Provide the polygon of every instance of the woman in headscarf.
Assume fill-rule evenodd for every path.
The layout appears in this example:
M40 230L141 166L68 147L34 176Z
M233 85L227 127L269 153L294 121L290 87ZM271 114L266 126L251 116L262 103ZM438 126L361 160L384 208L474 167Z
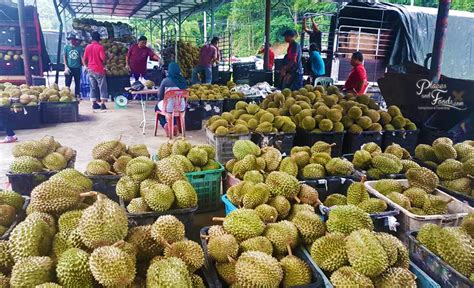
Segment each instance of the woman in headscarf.
M166 78L162 80L161 84L159 88L158 98L159 102L155 108L155 110L163 111L163 102L166 91L174 89L187 89L188 87L187 83L185 79L182 75L179 66L176 62L171 62L168 66L168 74ZM160 116L159 120L161 125L163 126L166 131L168 131L167 128L166 118L164 116ZM174 104L173 101L168 101L166 109L167 112L172 112ZM186 108L184 99L181 104L181 111L184 111ZM174 133L178 133L177 132L178 127L176 125Z

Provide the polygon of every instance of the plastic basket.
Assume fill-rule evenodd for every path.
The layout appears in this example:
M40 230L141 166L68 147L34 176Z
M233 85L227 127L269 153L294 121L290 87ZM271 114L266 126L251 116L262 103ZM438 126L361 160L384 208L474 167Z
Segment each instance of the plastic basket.
M208 143L216 148L216 160L221 163L225 164L228 161L233 158L233 154L232 150L234 143L238 140L251 140L251 134L239 134L223 136L217 136L208 129L206 129L206 134Z
M313 265L310 255L301 247L296 247L293 252L293 254L308 264L312 272L312 280L313 282L307 285L293 286L291 287L295 288L309 288L326 287L326 280L324 275L322 271L317 267ZM215 287L221 288L223 287L227 287L227 284L225 282L221 281L217 273L214 263L210 258L207 251L207 241L205 237L201 237L201 244L204 252L205 258L205 265L209 274L210 278L214 281ZM203 227L200 232L201 236L207 236L207 234L209 227Z
M200 213L210 211L214 211L220 209L220 198L222 190L222 174L224 170L223 166L219 162L220 168L213 170L208 170L197 172L185 173L188 180L195 189L198 196L198 204L199 208L197 213Z
M203 129L202 128L202 122L204 119L204 110L200 102L201 101L188 101L187 104L186 112L185 117L185 125L186 131L199 130Z
M86 175L93 183L93 191L95 191L100 192L104 194L110 199L118 203L119 199L119 198L116 193L116 185L119 180L120 180L121 176L119 175Z
M320 201L324 202L329 195L336 193L347 195L347 190L350 185L355 182L353 180L341 177L335 177L327 179L313 180L305 181L304 183L314 188L318 191ZM399 214L399 210L395 208L389 206L388 210L380 213L369 214L374 224L375 231L382 232L394 232L394 227L390 227L390 225L396 223L394 217ZM323 219L326 220L328 215L324 215Z
M273 85L273 71L257 70L249 70L249 85L252 86L256 85L258 83L262 82L266 82L270 85Z
M16 113L12 111L9 111L9 120L12 126L11 128L14 130L27 129L35 129L40 127L41 120L40 117L40 109L38 104L33 106L24 106L22 110Z
M19 174L7 172L6 177L7 175L12 190L22 195L30 196L31 192L35 187L44 182L57 173L56 171L43 171L45 172L27 173L23 174ZM74 168L76 159L76 154L69 160L67 168Z
M220 100L200 100L201 106L203 107L204 111L204 119L207 119L215 115L220 115L223 113L224 99Z
M221 201L224 203L225 207L225 212L226 216L231 212L237 209L237 207L227 198L226 194L225 194L221 196Z
M286 133L281 132L277 133L262 134L258 133L252 133L251 138L252 142L263 148L263 147L268 146L272 146L278 149L282 153L289 155L291 150L294 145L294 140L297 133Z
M106 77L108 94L114 96L121 95L125 92L125 88L130 86L131 85L130 81L130 77L128 75L126 76L108 76Z
M89 99L90 97L90 85L85 83L81 83L80 86L80 95L82 99Z
M424 288L441 288L441 286L436 282L427 274L413 262L411 260L409 269L414 275L415 273L416 279L417 287Z
M144 225L149 225L154 223L159 216L168 215L172 215L179 219L185 226L186 236L191 239L192 234L194 219L194 213L198 210L198 206L190 208L182 209L174 209L166 211L160 212L153 212L155 211L140 213L129 213L126 209L126 204L122 198L119 198L119 202L120 206L127 211L127 215L130 227L134 227Z
M438 186L438 189L448 194L461 201L466 203L472 207L474 207L474 197L468 196L470 195L463 194L459 192L452 190L442 186Z
M225 193L230 187L236 185L242 181L229 172L227 172L225 177L223 180L223 187Z
M243 62L241 63L234 63L232 64L233 76L233 81L237 84L248 84L249 82L249 76L250 70L255 70L256 66L255 62Z
M22 196L24 200L24 203L22 209L19 211L17 213L15 221L14 221L3 235L0 235L0 240L8 240L10 235L12 231L15 227L19 223L25 219L26 215L26 210L29 204L30 200L31 199L27 196Z
M408 150L408 151L412 156L418 143L419 130L396 130L394 131L384 131L382 139L382 148L384 151L386 147L394 143L398 144L402 147Z
M441 287L458 288L463 288L474 287L474 282L471 281L466 277L458 272L447 263L428 249L415 239L418 232L410 231L407 232L408 246L410 254L410 259L423 271L436 282L440 284Z
M444 215L429 215L423 216L414 214L392 201L382 194L373 188L374 184L378 181L366 181L364 184L370 194L387 202L388 205L401 211L400 212L397 217L399 224L400 222L399 231L399 237L406 243L407 241L406 236L406 232L411 231L418 231L424 224L431 223L441 226L459 226L466 215L473 211L473 208L436 188L432 195L438 195L447 198L451 198L452 200L448 205L448 213ZM404 179L399 179L395 181L399 181L404 187L408 187L408 181Z
M382 146L382 140L383 132L369 131L364 131L359 134L347 133L344 138L343 153L346 154L354 153L355 151L359 150L362 145L370 142L374 142L380 146Z
M75 122L79 121L79 101L74 101L72 102L41 102L40 106L41 116L41 123L58 123Z
M354 179L358 179L359 180L363 178L361 177L365 177L369 180L379 180L379 179L375 179L367 175L366 171L355 168L356 172L354 174ZM384 174L380 179L404 179L406 178L405 174ZM344 154L343 157L349 161L352 162L354 154Z
M322 141L331 144L336 144L332 147L331 156L334 157L338 157L342 156L343 146L345 136L345 132L330 132L312 133L298 128L294 143L295 145L300 146L307 146L311 147L315 142Z

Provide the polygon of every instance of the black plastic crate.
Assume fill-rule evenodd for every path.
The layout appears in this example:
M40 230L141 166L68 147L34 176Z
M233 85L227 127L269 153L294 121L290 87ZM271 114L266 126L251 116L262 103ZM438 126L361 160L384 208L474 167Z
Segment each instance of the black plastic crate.
M394 143L398 144L402 147L408 150L408 151L412 156L418 143L419 130L396 130L394 131L384 131L382 139L382 148L384 151L386 147Z
M125 89L126 87L130 87L131 83L130 82L130 78L127 74L127 76L107 76L106 78L107 84L107 88L109 95L116 96L121 95L125 93Z
M454 143L462 142L464 139L464 134L459 131L444 131L436 129L436 128L425 125L421 127L418 140L419 144L426 144L430 145L434 142L433 141L441 137L446 137L452 139Z
M249 82L249 76L250 70L255 70L256 66L255 62L244 62L242 63L234 63L232 64L233 76L233 81L237 84L248 84Z
M249 85L252 86L258 83L262 82L266 82L271 85L273 85L273 71L257 70L250 70L249 73Z
M354 181L350 179L342 177L334 177L332 178L316 180L310 180L304 181L304 183L314 188L318 191L320 201L324 202L329 195L337 193L344 195L347 195L347 189ZM389 221L389 217L393 217L399 214L399 210L393 208L388 205L388 210L380 213L369 214L374 224L374 230L380 232L394 233L394 231L391 231L388 225ZM327 213L322 217L327 221ZM324 208L331 209L326 207Z
M305 262L310 268L312 272L312 283L308 284L309 285L292 286L292 288L312 288L327 287L325 282L327 281L322 271L312 263L314 262L310 260L310 256L301 246L294 248L293 254ZM201 236L201 244L204 252L205 258L205 265L209 274L210 279L212 279L214 284L216 288L229 287L226 283L222 281L218 275L214 262L208 255L207 242L206 238L209 227L203 227L200 232Z
M218 74L218 78L214 81L213 79L213 83L221 85L227 85L227 82L231 80L232 74L232 72L230 71L219 71Z
M116 202L119 202L119 198L116 193L116 185L119 180L120 180L121 176L119 175L86 175L93 183L93 191L101 192L102 193L112 200Z
M54 123L79 122L79 101L73 101L71 102L41 102L40 106L41 118L41 122L49 124Z
M0 71L2 71L3 75L20 75L24 74L23 71L23 65L22 61L16 61L12 60L10 61L0 61Z
M319 141L325 142L329 144L336 144L333 146L331 151L332 157L338 157L342 156L343 152L343 145L345 137L346 132L326 132L314 133L306 131L302 129L298 129L294 142L295 146L307 146L311 147L315 143Z
M459 200L467 203L472 207L474 207L474 197L455 191L454 191L442 186L438 186L438 190L439 189L448 194ZM473 188L472 186L471 184L471 188Z
M11 125L13 130L28 129L35 129L40 127L40 109L38 105L32 106L24 106L22 110L17 112L9 111L9 117Z
M186 131L199 130L203 129L202 128L202 121L204 120L205 112L203 107L200 102L201 101L190 101L186 103L188 104L187 105L185 117L185 123Z
M220 115L223 113L224 99L220 100L202 100L200 101L204 111L204 119L207 119L215 115Z
M28 206L30 201L30 197L26 196L22 196L24 200L24 203L22 209L19 211L15 211L17 212L15 221L14 221L3 235L0 235L0 240L8 240L12 231L18 223L19 223L25 219L26 215L26 210Z
M195 213L198 209L198 206L191 208L181 209L177 209L169 210L161 212L157 212L131 213L127 211L127 215L130 227L133 227L153 224L159 216L168 215L172 215L179 219L183 223L185 227L186 235L188 238L192 238L193 226ZM126 210L127 205L122 198L119 199L120 206Z
M266 146L272 146L278 149L281 153L285 153L286 155L290 155L291 150L294 145L294 140L297 133L283 133L283 132L264 134L257 133L253 132L251 136L251 140L256 144L262 148Z
M369 131L364 131L359 134L356 134L348 132L344 137L343 153L348 154L353 153L361 148L362 145L370 142L374 142L380 146L382 146L382 140L383 132Z
M406 178L405 174L401 173L402 174L385 174L379 179L375 179L367 175L366 171L357 169L355 167L354 179L361 180L363 176L367 178L367 180L371 180L390 179L404 179ZM355 154L344 154L343 157L349 161L352 162L354 155Z
M16 174L7 172L6 177L7 175L12 190L22 195L30 196L31 192L35 187L44 182L57 173L56 171L43 171L45 172L40 172L24 174ZM68 163L67 168L74 168L76 159L75 154Z

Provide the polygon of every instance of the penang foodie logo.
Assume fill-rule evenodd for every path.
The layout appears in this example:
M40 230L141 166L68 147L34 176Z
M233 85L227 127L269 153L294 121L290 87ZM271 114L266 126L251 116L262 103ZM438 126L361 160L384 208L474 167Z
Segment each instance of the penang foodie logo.
M467 109L463 102L464 91L452 91L452 95L447 95L448 92L446 84L436 84L426 79L421 79L416 83L417 91L417 95L421 96L422 99L431 99L431 106L426 107L426 106L419 107L420 110L445 110L454 109L463 111Z

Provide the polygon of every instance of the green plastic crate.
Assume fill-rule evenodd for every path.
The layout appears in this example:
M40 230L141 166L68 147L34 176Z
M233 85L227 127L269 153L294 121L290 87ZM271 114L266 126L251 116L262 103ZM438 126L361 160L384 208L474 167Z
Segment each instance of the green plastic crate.
M209 170L197 172L186 173L188 180L194 188L198 196L198 205L199 207L197 213L219 210L221 204L220 199L222 188L222 175L224 171L224 167L219 162L220 168L215 170Z

